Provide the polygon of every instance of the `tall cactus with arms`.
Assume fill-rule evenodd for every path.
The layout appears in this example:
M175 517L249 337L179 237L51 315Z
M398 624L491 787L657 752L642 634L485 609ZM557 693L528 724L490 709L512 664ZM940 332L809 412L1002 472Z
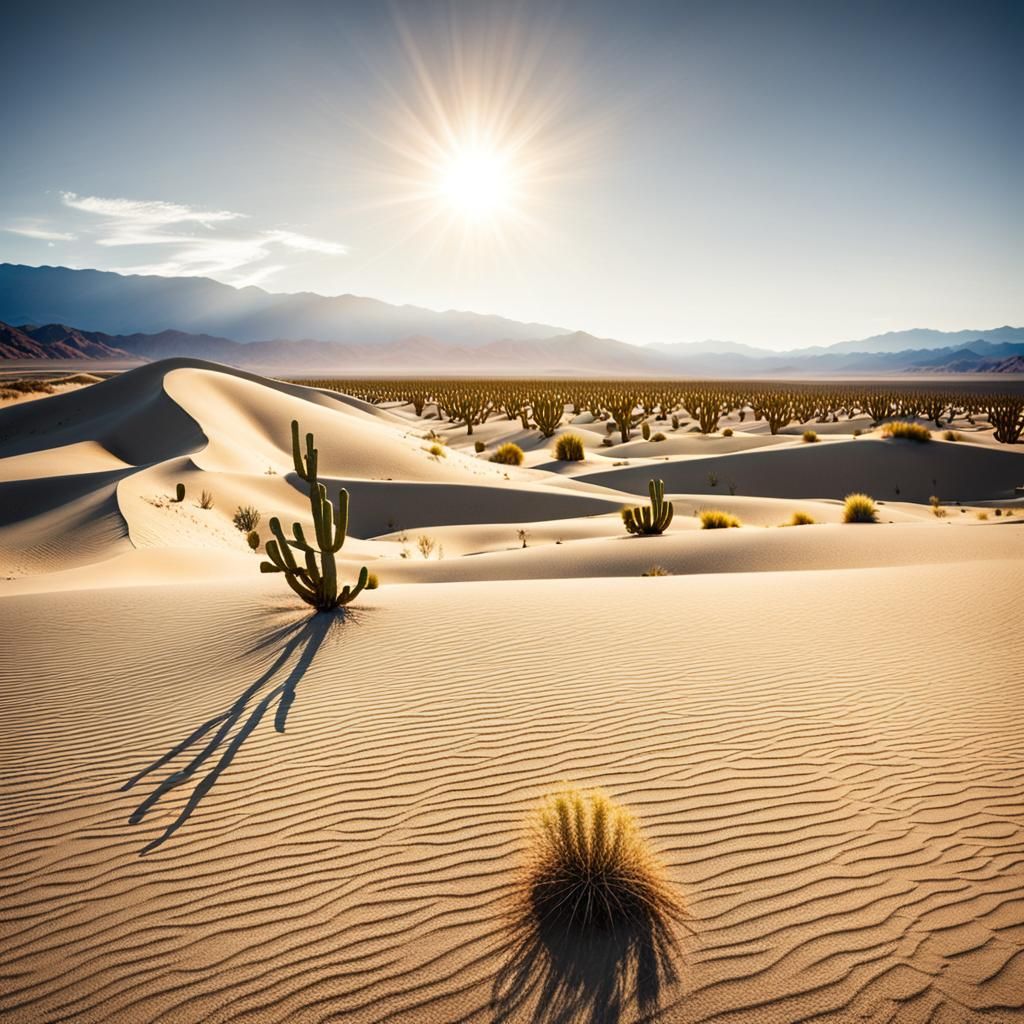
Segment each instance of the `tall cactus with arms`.
M661 535L668 527L672 520L674 513L673 503L664 501L664 483L660 480L651 480L648 485L652 504L648 507L631 506L621 509L621 517L629 534L646 535Z
M300 522L293 523L293 538L286 538L277 516L270 519L269 526L274 538L268 541L265 548L269 561L261 562L260 569L262 573L284 573L288 584L298 596L321 612L330 612L351 602L366 586L369 570L362 566L355 586L345 585L339 593L335 555L343 546L347 531L349 496L344 488L340 489L336 510L331 504L325 486L318 481L318 454L312 433L306 434L306 452L304 458L300 449L298 421L291 421L293 458L297 475L309 485L309 495L315 535L316 547L307 542ZM293 548L302 553L304 559L301 563L296 560Z

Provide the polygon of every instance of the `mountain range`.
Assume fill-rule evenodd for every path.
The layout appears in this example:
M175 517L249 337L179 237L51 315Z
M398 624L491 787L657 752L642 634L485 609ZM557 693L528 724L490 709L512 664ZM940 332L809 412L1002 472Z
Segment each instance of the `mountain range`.
M145 361L175 356L194 356L240 366L290 372L464 373L590 375L664 375L765 377L913 373L1024 373L1024 327L949 332L921 328L779 353L727 340L640 346L551 326L462 311L435 311L348 295L329 298L312 293L276 294L252 287L238 289L206 279L129 276L102 271L0 264L0 359L56 359Z

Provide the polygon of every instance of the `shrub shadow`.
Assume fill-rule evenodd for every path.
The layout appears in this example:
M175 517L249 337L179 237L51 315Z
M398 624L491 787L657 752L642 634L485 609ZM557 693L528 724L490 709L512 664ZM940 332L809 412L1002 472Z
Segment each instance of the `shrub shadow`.
M142 848L140 856L156 849L169 839L185 824L270 709L276 705L274 724L276 731L284 733L288 715L295 698L297 687L330 631L347 616L341 613L332 615L315 613L274 631L252 649L280 648L267 670L245 689L230 707L206 721L178 744L138 773L121 787L122 792L129 791L152 774L158 772L180 757L194 751L190 761L183 767L170 771L138 806L129 819L130 824L138 824L169 794L178 787L196 782L181 812L159 836Z
M560 923L546 922L531 912L520 913L514 921L512 938L505 952L506 960L495 977L491 998L492 1021L499 1022L528 1019L539 1024L617 1024L624 1018L646 1018L660 1009L666 991L679 980L677 966L679 947L674 922L654 912L609 930L594 930L584 933Z

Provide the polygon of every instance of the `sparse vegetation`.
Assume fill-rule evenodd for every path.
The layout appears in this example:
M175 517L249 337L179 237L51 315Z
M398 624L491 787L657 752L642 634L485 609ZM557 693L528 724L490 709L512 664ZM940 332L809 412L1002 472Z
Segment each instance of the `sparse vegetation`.
M446 450L441 444L433 443L428 450L431 457L438 459L446 457Z
M515 466L519 466L523 463L524 454L521 448L517 445L510 442L506 442L499 447L490 457L491 462Z
M947 514L947 510L941 507L940 497L933 495L929 497L929 502L933 515L940 518L945 517Z
M976 512L976 517L978 520L987 521L989 518L988 512L984 510L980 510Z
M635 535L661 535L671 523L674 513L673 503L664 501L664 483L660 480L651 480L649 484L650 506L626 506L621 511L621 517L628 532Z
M434 551L436 546L436 539L428 535L420 535L417 539L417 546L423 559L429 559L431 555Z
M878 523L878 512L874 499L864 493L853 493L845 497L843 519L844 523Z
M239 506L236 511L233 517L233 525L241 532L249 533L255 530L261 520L261 513L253 506Z
M658 577L671 575L670 571L659 565L653 565L641 574L644 577Z
M528 530L520 528L522 529L517 530L517 539L521 541L522 548L525 549L527 546L527 542L529 535Z
M729 513L719 510L702 510L699 515L702 529L710 529L737 528L741 527L741 521L735 516Z
M581 461L585 458L584 440L576 433L566 433L558 437L555 447L555 458L561 461Z
M732 437L734 433L732 428L726 427L722 432L722 436L727 438Z
M948 430L943 433L943 439L952 442L959 442L964 439L962 434L952 430Z
M573 788L545 797L532 822L525 868L518 893L525 917L538 925L581 933L612 930L631 926L663 932L682 917L682 903L661 865L649 847L634 816L600 791L584 792Z
M926 443L931 441L931 432L925 427L919 424L900 421L894 421L885 424L882 430L882 437L914 441L918 443Z
M803 432L802 439L804 443L816 443L820 440L817 434L814 430L808 430Z
M335 556L345 542L348 522L349 496L345 488L340 489L336 507L331 504L325 486L318 481L318 454L312 433L306 433L306 451L304 457L300 448L298 422L293 420L291 426L293 461L297 476L308 484L311 515L314 525L316 548L306 540L301 524L294 524L292 537L287 539L276 516L268 522L275 539L267 541L265 550L269 560L259 564L262 573L283 573L289 586L305 602L320 612L331 612L350 603L366 587L368 569L362 566L355 585L345 585L339 592ZM304 553L303 565L297 562L292 551L293 547Z
M376 573L368 572L365 587L366 590L375 590L379 588L379 578Z
M178 482L176 486L175 498L173 500L177 503L183 502L186 495L186 489L184 483Z
M474 449L477 454L484 452L486 449L486 444L480 440L476 440L474 443Z
M204 489L201 493L200 500L198 504L198 507L204 510L212 509L214 502L212 492Z
M786 525L791 526L813 525L816 521L810 514L800 511L795 511Z
M250 530L246 537L247 543L251 550L256 551L259 549L261 541L260 534L255 530Z

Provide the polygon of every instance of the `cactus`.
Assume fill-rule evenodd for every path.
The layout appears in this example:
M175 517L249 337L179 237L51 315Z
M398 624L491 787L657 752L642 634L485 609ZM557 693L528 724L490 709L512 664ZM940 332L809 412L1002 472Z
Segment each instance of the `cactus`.
M186 491L183 483L180 482L176 484L176 493L175 502L180 503L184 501Z
M330 612L351 602L368 584L368 569L362 566L355 586L345 585L339 593L335 555L344 544L347 529L349 496L344 488L340 490L336 510L331 504L325 486L318 481L318 453L311 433L307 433L305 457L300 451L298 422L292 421L291 428L294 466L298 476L308 484L316 547L307 542L301 524L293 523L293 537L287 539L277 517L270 518L269 527L275 538L268 541L265 548L269 561L261 562L260 569L262 573L284 573L287 583L300 598L321 612ZM292 547L303 553L303 564L297 562Z
M671 523L674 513L673 503L664 501L664 483L660 480L650 480L649 485L651 503L649 507L634 506L623 508L620 514L629 534L642 535L661 535Z
M651 439L651 428L649 422L645 419L641 425L642 438L646 441Z
M261 540L259 533L255 529L249 531L246 538L249 547L254 551L258 550Z

